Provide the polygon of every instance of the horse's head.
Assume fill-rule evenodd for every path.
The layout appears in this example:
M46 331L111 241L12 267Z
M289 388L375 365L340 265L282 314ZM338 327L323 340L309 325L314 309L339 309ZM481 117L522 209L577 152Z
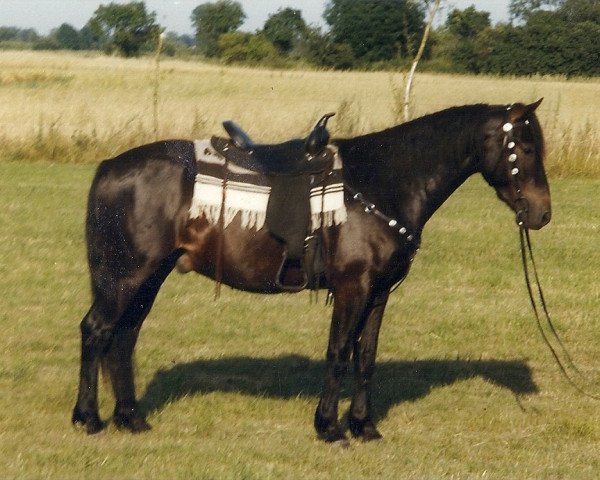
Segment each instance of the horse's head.
M494 115L485 125L483 154L480 163L481 172L489 184L494 187L499 198L509 205L515 211L517 223L524 228L533 229L540 229L550 221L551 215L550 192L543 163L544 155L544 141L540 125L535 114L535 110L543 99L529 105L513 104Z

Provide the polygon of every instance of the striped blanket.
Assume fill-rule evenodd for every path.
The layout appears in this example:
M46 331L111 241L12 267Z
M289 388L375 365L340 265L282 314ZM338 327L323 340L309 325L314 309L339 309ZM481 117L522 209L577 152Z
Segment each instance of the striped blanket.
M228 162L228 168L225 192L225 209L223 217L225 227L231 223L236 216L240 214L242 228L261 230L265 225L267 205L271 189L267 177ZM214 150L209 139L195 141L195 150L198 170L190 212L190 218L198 218L203 216L212 224L217 224L220 218L223 195L223 176L225 164L225 159ZM341 162L336 154L333 172L327 179L325 184L314 185L311 189L310 197L311 217L311 227L313 231L321 227L321 211L323 214L323 226L331 226L340 224L346 221L346 211L344 203L344 193L341 169Z

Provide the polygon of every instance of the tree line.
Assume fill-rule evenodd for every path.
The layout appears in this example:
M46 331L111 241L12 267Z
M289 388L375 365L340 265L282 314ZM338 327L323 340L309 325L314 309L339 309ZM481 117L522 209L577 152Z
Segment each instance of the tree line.
M430 0L329 0L323 16L328 26L326 30L306 23L298 9L283 8L270 15L260 30L247 32L239 30L247 16L240 3L234 0L218 0L199 4L191 13L190 19L195 35L166 34L162 43L166 55L195 55L227 63L289 67L301 64L334 69L394 69L406 67L415 54L423 31ZM510 22L491 25L489 12L477 10L474 6L447 11L446 21L434 29L424 55L424 67L430 70L449 72L521 75L540 74L561 74L569 76L600 76L600 3L596 0L510 0ZM78 30L65 22L46 36L40 36L32 29L0 26L0 47L7 48L25 47L43 49L100 50L110 54L136 56L155 51L158 37L164 31L156 20L156 13L147 11L144 1L135 1L125 4L110 3L99 7L84 27Z

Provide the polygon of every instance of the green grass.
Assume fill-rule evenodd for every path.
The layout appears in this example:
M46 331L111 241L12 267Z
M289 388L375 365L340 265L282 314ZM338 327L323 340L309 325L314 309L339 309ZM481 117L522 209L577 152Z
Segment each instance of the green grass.
M600 467L600 404L576 393L564 382L537 333L527 299L519 262L518 239L512 216L479 177L470 181L436 214L425 231L423 245L406 282L391 297L382 328L375 386L375 408L384 440L370 445L353 441L348 451L318 442L311 426L320 387L331 308L309 302L309 294L270 296L251 295L225 288L219 301L213 302L213 283L198 276L173 274L166 282L141 333L137 351L138 393L154 429L136 437L113 428L91 438L69 424L76 393L79 343L78 324L90 303L83 237L85 201L94 168L89 165L2 162L0 168L0 287L2 294L0 313L0 477L9 478L321 479L338 478L596 478ZM597 279L600 181L579 179L552 181L554 220L545 230L532 233L546 296L560 333L583 370L593 381L599 380L600 285ZM114 406L106 385L102 385L101 412L108 419ZM349 404L350 381L343 391L342 412Z

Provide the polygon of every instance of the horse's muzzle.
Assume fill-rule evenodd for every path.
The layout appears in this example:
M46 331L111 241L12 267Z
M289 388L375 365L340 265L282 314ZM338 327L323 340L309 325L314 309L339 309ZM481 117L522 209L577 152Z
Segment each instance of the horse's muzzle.
M539 230L550 222L551 218L551 212L548 208L540 211L533 211L526 208L522 208L517 210L516 215L516 224L523 228L535 230Z

